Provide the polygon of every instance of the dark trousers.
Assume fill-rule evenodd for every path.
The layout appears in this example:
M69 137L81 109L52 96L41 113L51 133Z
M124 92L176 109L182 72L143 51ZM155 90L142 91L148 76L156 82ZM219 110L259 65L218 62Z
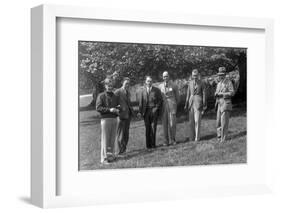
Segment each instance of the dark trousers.
M157 113L153 113L153 108L147 108L145 113L144 116L144 120L146 131L146 147L149 148L155 148L156 146L156 135L157 125L158 115Z
M129 138L129 131L131 118L128 119L118 119L117 134L117 138L119 150L119 154L125 153Z

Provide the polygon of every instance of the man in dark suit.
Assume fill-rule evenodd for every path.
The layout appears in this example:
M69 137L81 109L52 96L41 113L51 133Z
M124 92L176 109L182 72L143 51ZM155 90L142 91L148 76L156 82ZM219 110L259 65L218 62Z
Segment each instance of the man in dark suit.
M145 85L143 89L141 91L139 97L139 111L138 116L142 116L144 119L145 126L146 130L146 146L148 149L155 148L156 146L156 135L158 116L159 118L161 110L162 102L162 98L161 91L157 88L153 86L152 85L152 79L150 76L146 76L145 81Z
M125 153L129 138L129 131L131 118L133 114L133 109L131 104L129 88L130 86L130 79L126 77L127 78L124 78L122 83L122 87L118 89L115 91L115 95L118 97L120 106L120 111L118 119L117 135L117 139L119 151L119 153L117 154L121 155Z

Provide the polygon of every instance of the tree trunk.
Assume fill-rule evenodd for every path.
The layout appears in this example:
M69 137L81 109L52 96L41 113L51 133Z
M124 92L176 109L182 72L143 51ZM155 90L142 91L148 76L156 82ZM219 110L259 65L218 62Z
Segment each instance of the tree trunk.
M237 92L234 98L234 99L238 101L246 101L247 95L247 60L246 55L245 53L241 53L238 60L239 60L238 63L240 79L240 84Z

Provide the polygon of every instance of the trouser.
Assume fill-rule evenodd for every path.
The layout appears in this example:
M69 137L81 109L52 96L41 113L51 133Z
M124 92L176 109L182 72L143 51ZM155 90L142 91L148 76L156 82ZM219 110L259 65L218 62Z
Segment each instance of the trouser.
M199 141L200 139L200 130L202 114L202 111L197 109L193 107L192 106L189 110L189 139L192 141L197 140L195 141Z
M117 118L102 118L101 121L101 162L103 162L110 156L114 156L115 154L115 144L116 138L117 122Z
M129 138L129 131L131 118L126 119L122 119L118 118L117 136L118 147L119 149L119 154L125 153Z
M223 142L227 139L228 127L229 123L230 111L225 111L221 112L220 108L218 106L217 115L217 119L216 123L217 129L217 136L219 140L220 138L221 142Z
M162 118L163 132L165 143L168 144L172 142L175 142L176 130L176 114L174 113L172 113L167 110L166 109L163 113Z
M157 125L158 115L155 114L157 113L153 113L153 108L147 108L145 113L144 116L144 120L146 132L146 147L149 148L155 148L156 146L156 135Z

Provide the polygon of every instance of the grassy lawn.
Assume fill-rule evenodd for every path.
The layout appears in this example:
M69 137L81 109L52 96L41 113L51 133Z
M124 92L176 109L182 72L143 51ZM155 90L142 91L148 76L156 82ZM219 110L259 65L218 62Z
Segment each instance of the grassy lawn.
M152 167L173 166L196 165L242 163L246 163L247 159L246 138L247 132L246 125L246 112L245 107L235 107L232 113L229 126L229 140L223 144L218 143L216 137L215 116L215 112L210 112L204 115L202 122L201 138L201 142L188 142L188 128L185 114L178 116L177 135L177 145L167 147L163 147L162 125L159 122L157 130L157 148L152 151L148 151L145 147L145 130L143 120L134 120L131 122L129 143L127 149L127 156L109 165L100 165L100 120L97 112L93 110L80 112L80 169L83 170L104 169L123 168L133 168Z

